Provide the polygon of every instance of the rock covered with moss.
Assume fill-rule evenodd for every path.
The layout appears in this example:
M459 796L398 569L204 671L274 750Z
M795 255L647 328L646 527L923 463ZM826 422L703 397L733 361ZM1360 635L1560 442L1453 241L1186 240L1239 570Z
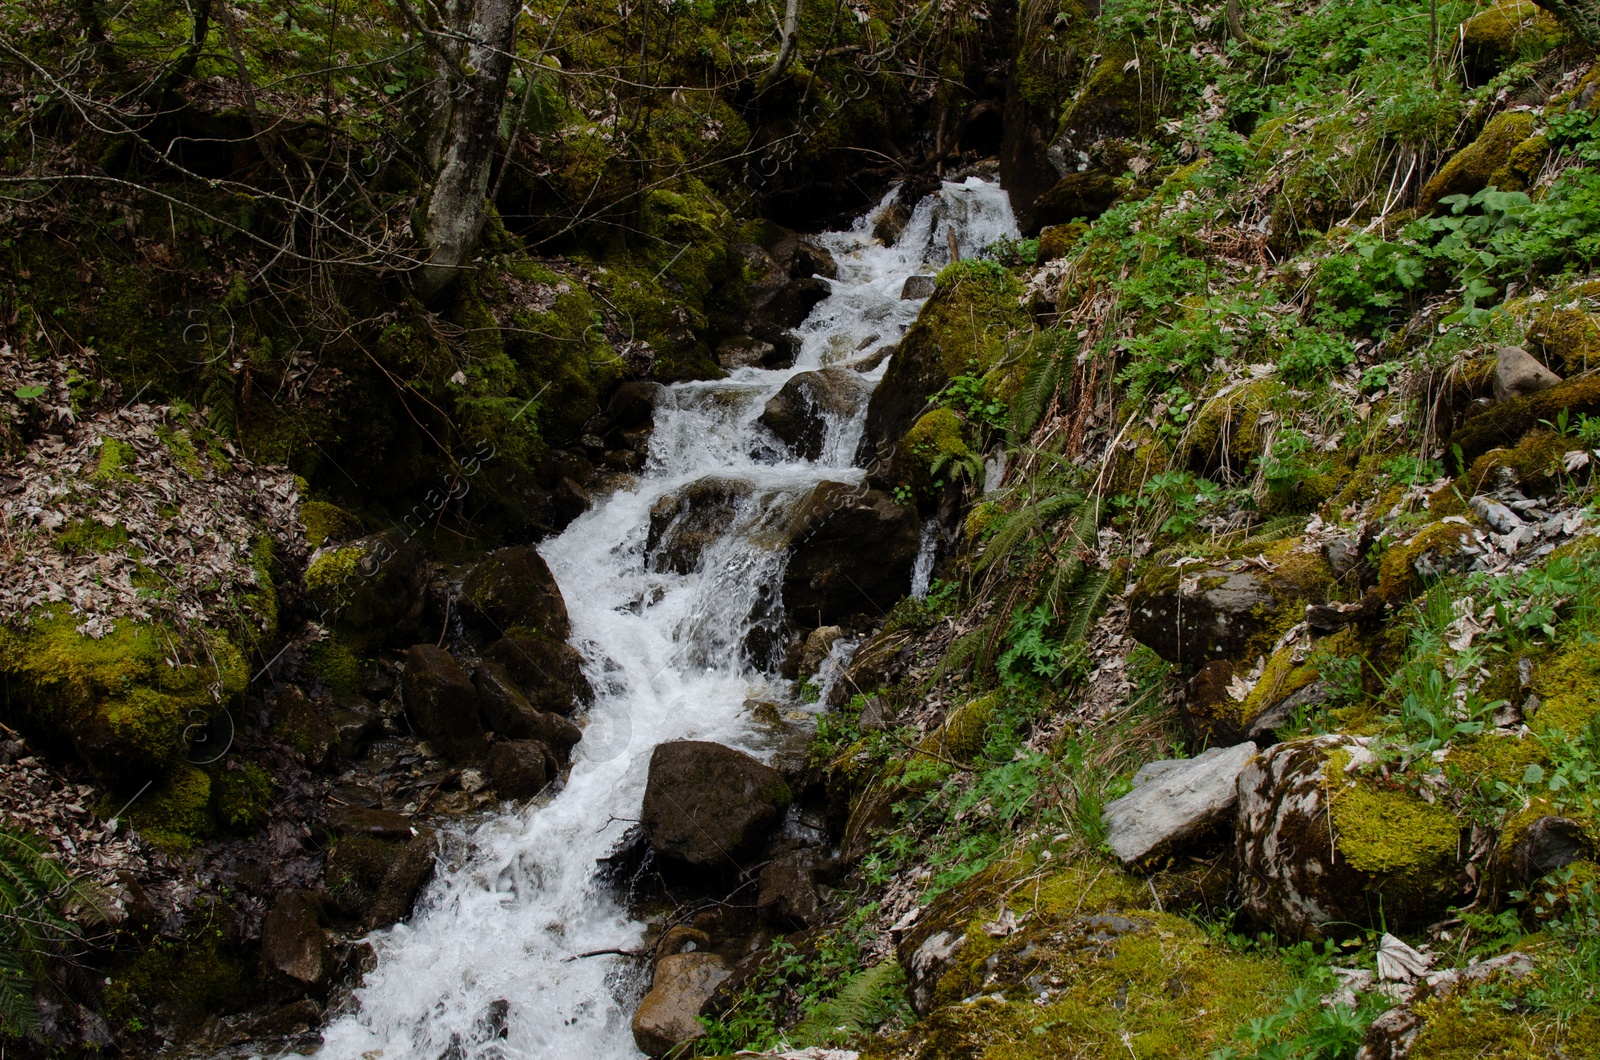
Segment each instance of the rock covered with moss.
M1388 924L1396 925L1438 913L1455 896L1460 824L1453 812L1400 784L1362 773L1373 760L1366 739L1339 735L1289 741L1266 750L1240 774L1235 846L1243 908L1255 919L1289 938L1320 937L1334 925L1374 923L1379 901Z

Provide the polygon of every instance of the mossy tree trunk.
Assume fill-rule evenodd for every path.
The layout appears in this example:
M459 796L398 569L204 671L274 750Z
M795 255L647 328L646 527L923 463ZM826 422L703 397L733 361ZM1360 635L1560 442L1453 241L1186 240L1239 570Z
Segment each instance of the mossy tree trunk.
M1585 43L1591 45L1600 45L1600 0L1533 0L1536 5L1552 13Z
M430 138L434 177L425 210L416 225L416 235L424 250L426 261L412 273L412 287L425 301L433 301L449 289L472 254L486 218L486 194L494 156L499 144L500 120L514 54L517 22L522 7L517 0L456 0L446 10L449 22L443 28L427 30L440 70L436 109L432 117L435 132Z

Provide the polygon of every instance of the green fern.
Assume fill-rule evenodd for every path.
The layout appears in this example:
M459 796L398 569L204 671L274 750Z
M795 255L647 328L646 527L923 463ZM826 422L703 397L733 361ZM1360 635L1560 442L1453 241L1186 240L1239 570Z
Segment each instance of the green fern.
M1056 390L1060 379L1060 362L1055 356L1046 356L1039 359L1025 377L1021 387L1012 404L1011 433L1014 444L1018 444L1032 434Z
M91 890L76 884L59 862L48 856L48 848L42 841L5 826L0 826L0 1039L22 1037L38 1029L39 1016L34 997L36 983L45 970L50 958L71 942L82 938L78 927L59 913L63 902L70 897L79 897L92 915L100 908Z
M1114 568L1091 571L1072 591L1066 601L1065 610L1070 616L1064 634L1065 642L1069 644L1085 640L1099 614L1103 609L1112 592L1116 572Z
M894 961L886 961L853 975L833 998L817 1005L785 1036L793 1047L840 1044L881 1024L895 1014L900 1004L905 981L900 965Z

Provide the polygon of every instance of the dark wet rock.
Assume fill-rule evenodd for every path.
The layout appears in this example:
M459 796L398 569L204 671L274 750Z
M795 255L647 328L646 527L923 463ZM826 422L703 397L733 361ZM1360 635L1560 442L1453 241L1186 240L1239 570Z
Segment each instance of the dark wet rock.
M1125 865L1146 865L1152 860L1182 851L1215 832L1231 818L1237 802L1238 778L1257 751L1253 742L1226 748L1212 748L1192 759L1150 762L1134 777L1134 791L1105 805L1103 814L1109 847Z
M330 720L333 728L339 754L343 757L351 759L358 758L365 750L367 742L381 732L381 717L375 704L364 697L355 696L339 698L335 702Z
M785 613L797 626L809 629L824 625L848 625L856 615L883 615L909 591L911 574L920 545L920 525L915 510L901 504L886 492L824 482L800 510L794 521L793 545L782 588Z
M558 763L564 765L569 761L571 750L582 740L582 730L574 723L559 715L547 712L540 712L533 717L526 736L542 744L555 758Z
M544 560L532 546L519 546L493 552L476 567L463 584L460 608L463 619L490 639L528 632L563 641L570 634L570 621L561 591Z
M369 652L411 639L417 634L425 606L426 577L420 548L409 534L395 530L321 548L310 558L304 580L308 599L324 625L337 630L356 651Z
M1592 846L1582 826L1572 819L1558 816L1546 816L1533 820L1516 840L1511 850L1510 867L1513 881L1523 888L1529 887L1547 874L1590 857Z
M866 702L858 719L858 727L864 731L888 731L898 725L898 714L887 700L879 696L872 696Z
M494 733L514 737L530 735L534 720L541 713L531 705L521 687L505 667L491 660L481 660L472 673L472 682L478 693L481 717L486 728Z
M640 1003L632 1022L633 1037L638 1048L651 1057L664 1057L681 1044L703 1037L707 1031L697 1018L718 987L733 971L723 958L713 953L690 952L667 955L657 962L651 988Z
M896 199L883 207L873 219L872 235L886 246L892 246L897 242L905 227L910 221L912 209Z
M1494 378L1494 392L1496 400L1500 402L1550 389L1562 382L1561 377L1546 367L1521 347L1507 346L1498 349Z
M880 632L869 638L856 649L843 675L830 689L829 706L840 707L856 694L870 694L884 687L895 670L897 662L912 642L912 634L907 630L892 629Z
M448 757L458 761L479 761L487 750L487 742L479 715L478 694L466 672L449 653L433 645L414 645L406 654L402 686L406 712L413 729Z
M647 427L653 423L656 407L666 390L661 384L645 381L627 381L618 385L610 397L604 413L608 431L614 431Z
M795 328L803 322L814 307L831 293L831 286L827 280L816 277L809 277L790 281L773 293L769 299L752 313L749 319L750 333L759 338L766 338L765 331L775 328L784 331Z
M724 340L717 346L716 355L718 362L724 369L731 370L748 367L767 368L777 368L784 367L785 358L777 346L749 335L737 335Z
M536 740L502 740L495 743L489 754L488 766L492 787L501 798L520 800L534 797L549 783L551 776L548 767L548 749Z
M322 986L328 974L327 945L314 900L305 890L289 890L276 899L262 926L260 963L264 974L277 985L294 990L311 990Z
M503 667L522 690L528 701L536 710L568 716L593 699L593 692L582 670L582 656L568 644L535 637L513 636L494 642L486 652L487 658Z
M837 264L831 252L819 245L789 232L768 248L773 261L791 277L801 279L817 276L832 279L837 277Z
M810 631L803 641L799 658L797 673L800 678L808 678L817 674L835 645L845 633L839 626L824 626Z
M788 380L778 393L768 401L758 421L783 443L792 455L813 461L821 455L829 422L837 422L856 416L869 397L869 384L858 374L848 369L834 367L799 374Z
M312 701L298 686L286 685L280 689L275 709L274 731L299 752L311 768L316 769L328 763L332 748L338 743L338 734L329 716L331 712L326 702Z
M327 816L328 824L337 836L364 836L370 838L408 842L416 832L409 817L395 811L378 808L343 806L332 809Z
M1129 604L1129 633L1137 640L1173 664L1198 668L1209 661L1270 652L1275 630L1303 617L1305 603L1323 599L1331 588L1332 574L1320 552L1286 553L1280 562L1265 564L1251 558L1226 560L1198 567L1158 569L1135 589Z
M695 570L705 549L725 533L736 513L753 492L752 484L743 480L711 476L700 479L662 497L652 506L646 549L655 570L686 574Z
M551 491L550 505L552 517L557 528L563 528L588 510L592 504L588 489L570 477L561 477Z
M792 800L791 791L778 772L745 753L715 743L700 741L672 741L657 746L652 754L640 821L646 838L660 855L688 864L729 871L741 869L758 852Z
M914 300L925 299L931 296L936 289L936 278L928 275L911 275L904 281L899 297L904 300Z
M404 841L361 834L351 834L338 839L328 854L324 875L327 901L332 912L367 929L389 925L407 917L418 894L432 877L435 867L436 836L430 829L419 829L416 835Z
M822 908L814 877L814 870L807 855L796 853L776 859L762 869L758 883L757 912L762 922L779 931L801 930L820 921Z

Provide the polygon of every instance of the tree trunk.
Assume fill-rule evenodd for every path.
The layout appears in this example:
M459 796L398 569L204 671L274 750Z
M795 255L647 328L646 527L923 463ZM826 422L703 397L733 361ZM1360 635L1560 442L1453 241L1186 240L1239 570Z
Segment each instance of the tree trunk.
M501 112L514 55L517 21L522 7L517 0L456 0L449 8L450 32L434 35L443 88L434 118L437 132L433 139L435 176L428 201L415 233L428 259L411 274L412 287L426 301L434 301L452 286L474 250L486 217L485 195L499 138Z
M782 27L782 37L779 53L773 65L763 79L761 87L765 88L775 83L784 73L792 57L798 38L800 17L802 12L803 0L787 0L785 15Z
M1534 0L1535 4L1553 14L1585 43L1592 46L1600 45L1600 0Z

